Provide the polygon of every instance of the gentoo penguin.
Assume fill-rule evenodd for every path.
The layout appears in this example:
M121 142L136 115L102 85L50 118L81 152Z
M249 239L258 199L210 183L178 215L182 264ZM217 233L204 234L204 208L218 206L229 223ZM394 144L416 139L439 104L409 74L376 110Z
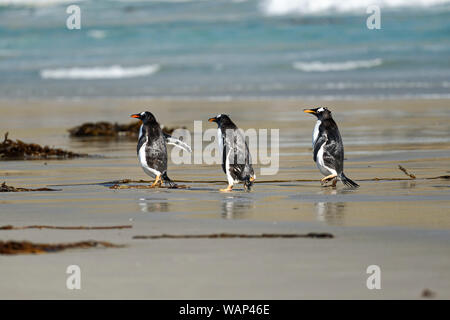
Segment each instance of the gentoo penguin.
M175 188L176 186L167 175L167 162L168 160L166 144L172 144L185 150L191 152L190 147L182 141L172 137L170 135L163 133L160 125L156 120L154 116L151 112L146 111L138 114L132 114L130 117L140 119L142 122L140 129L137 148L137 152L140 164L146 174L155 179L154 183L150 186L155 187L160 187L162 181L168 184L170 188Z
M247 143L242 132L231 120L228 115L220 114L215 117L209 119L208 122L216 122L218 126L217 137L219 145L219 149L222 153L222 168L227 177L228 183L228 187L224 189L220 189L220 191L227 192L232 191L233 184L236 183L243 182L245 190L249 191L256 177L251 162L251 157Z
M333 180L333 187L336 185L337 179L341 180L347 187L356 188L360 186L350 179L346 177L343 171L344 151L343 143L336 123L333 119L330 111L326 108L320 107L321 108L309 109L305 109L304 112L313 114L317 117L317 121L313 131L313 158L317 165L321 173L325 176L321 181L322 185L328 181Z

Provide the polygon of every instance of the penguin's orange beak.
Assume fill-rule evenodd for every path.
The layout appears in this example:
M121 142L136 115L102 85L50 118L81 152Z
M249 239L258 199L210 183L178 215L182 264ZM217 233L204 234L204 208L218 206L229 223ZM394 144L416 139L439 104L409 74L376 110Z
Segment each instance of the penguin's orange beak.
M316 114L316 111L312 109L304 109L303 111L306 113Z
M135 118L140 119L140 114L134 114L130 115L131 118Z
M216 122L217 120L215 117L213 118L209 118L208 121L211 122Z

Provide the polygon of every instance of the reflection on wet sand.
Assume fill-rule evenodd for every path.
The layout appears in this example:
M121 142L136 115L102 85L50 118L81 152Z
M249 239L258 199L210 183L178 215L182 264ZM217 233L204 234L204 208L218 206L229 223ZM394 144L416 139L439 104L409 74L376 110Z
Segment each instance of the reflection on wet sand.
M345 202L316 202L315 205L315 209L317 216L317 221L325 222L331 225L344 225L344 220Z
M226 197L222 201L222 210L221 214L222 218L226 219L230 219L243 218L247 212L251 209L255 207L254 200L250 198L245 197L241 196L231 195Z
M401 183L400 186L403 189L411 189L416 188L416 182L414 181L405 181Z
M145 198L140 198L139 200L139 204L141 211L145 213L160 212L169 212L170 205L169 204L168 199L164 198L159 199Z
M343 225L344 223L345 202L315 202L315 210L317 217L317 221L325 222L331 225ZM320 194L327 195L334 195L338 194L345 193L345 191L339 191L335 189L327 188L320 192Z

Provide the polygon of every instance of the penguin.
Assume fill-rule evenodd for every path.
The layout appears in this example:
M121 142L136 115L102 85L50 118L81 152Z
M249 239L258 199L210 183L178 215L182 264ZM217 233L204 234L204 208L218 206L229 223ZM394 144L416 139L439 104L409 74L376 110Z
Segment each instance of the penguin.
M219 145L219 149L222 153L222 168L227 177L228 185L226 189L220 189L221 192L231 192L234 184L242 182L244 183L244 189L249 192L256 178L252 165L251 157L247 143L241 130L233 123L228 115L220 114L215 117L209 118L208 122L214 122L218 124L217 139Z
M152 113L147 111L136 114L132 114L130 117L138 119L142 121L142 124L140 128L137 149L137 153L140 164L146 174L156 179L155 180L151 187L160 187L163 181L168 184L170 188L175 188L178 186L167 176L167 164L168 160L167 149L167 144L172 144L186 151L191 152L191 148L186 144L180 140L173 137L163 132L160 125Z
M360 186L345 175L343 171L344 153L344 149L342 139L336 123L332 118L331 111L323 107L313 109L304 109L304 112L312 114L317 117L317 121L313 131L313 137L312 141L313 149L313 158L317 165L320 171L325 177L321 180L321 184L325 184L327 182L333 180L332 186L335 187L338 179L343 182L345 186L352 188L356 188Z

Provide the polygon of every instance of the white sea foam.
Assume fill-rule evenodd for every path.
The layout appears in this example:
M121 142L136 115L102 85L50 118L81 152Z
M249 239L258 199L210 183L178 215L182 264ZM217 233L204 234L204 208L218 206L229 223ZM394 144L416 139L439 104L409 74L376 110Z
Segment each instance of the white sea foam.
M115 0L115 1L120 2L131 3L148 2L165 3L163 2L170 3L184 3L193 2L206 1L210 1L208 0ZM247 0L243 0L245 1Z
M95 79L117 79L139 77L147 76L155 73L161 68L157 63L152 65L146 65L135 67L124 67L117 65L106 67L78 68L45 69L40 72L41 77L45 79L82 79L86 80Z
M382 59L376 58L378 59L366 60L359 60L339 62L329 62L313 61L309 62L303 61L293 62L293 68L301 71L308 72L319 72L340 71L344 71L362 68L371 68L379 66L383 63Z
M89 30L87 33L88 37L94 38L97 39L102 39L106 37L106 31L102 30L98 30L94 29L93 30Z
M261 6L263 11L268 15L302 14L304 15L315 14L324 14L334 12L344 13L345 12L365 12L366 8L371 5L377 5L381 8L414 7L425 7L442 4L450 3L450 0L344 0L261 0Z
M374 88L381 89L390 89L413 88L424 88L426 89L444 87L445 89L445 82L442 83L406 81L387 81L383 82L329 82L322 84L314 84L310 87L314 89L336 90L359 89L370 89Z

